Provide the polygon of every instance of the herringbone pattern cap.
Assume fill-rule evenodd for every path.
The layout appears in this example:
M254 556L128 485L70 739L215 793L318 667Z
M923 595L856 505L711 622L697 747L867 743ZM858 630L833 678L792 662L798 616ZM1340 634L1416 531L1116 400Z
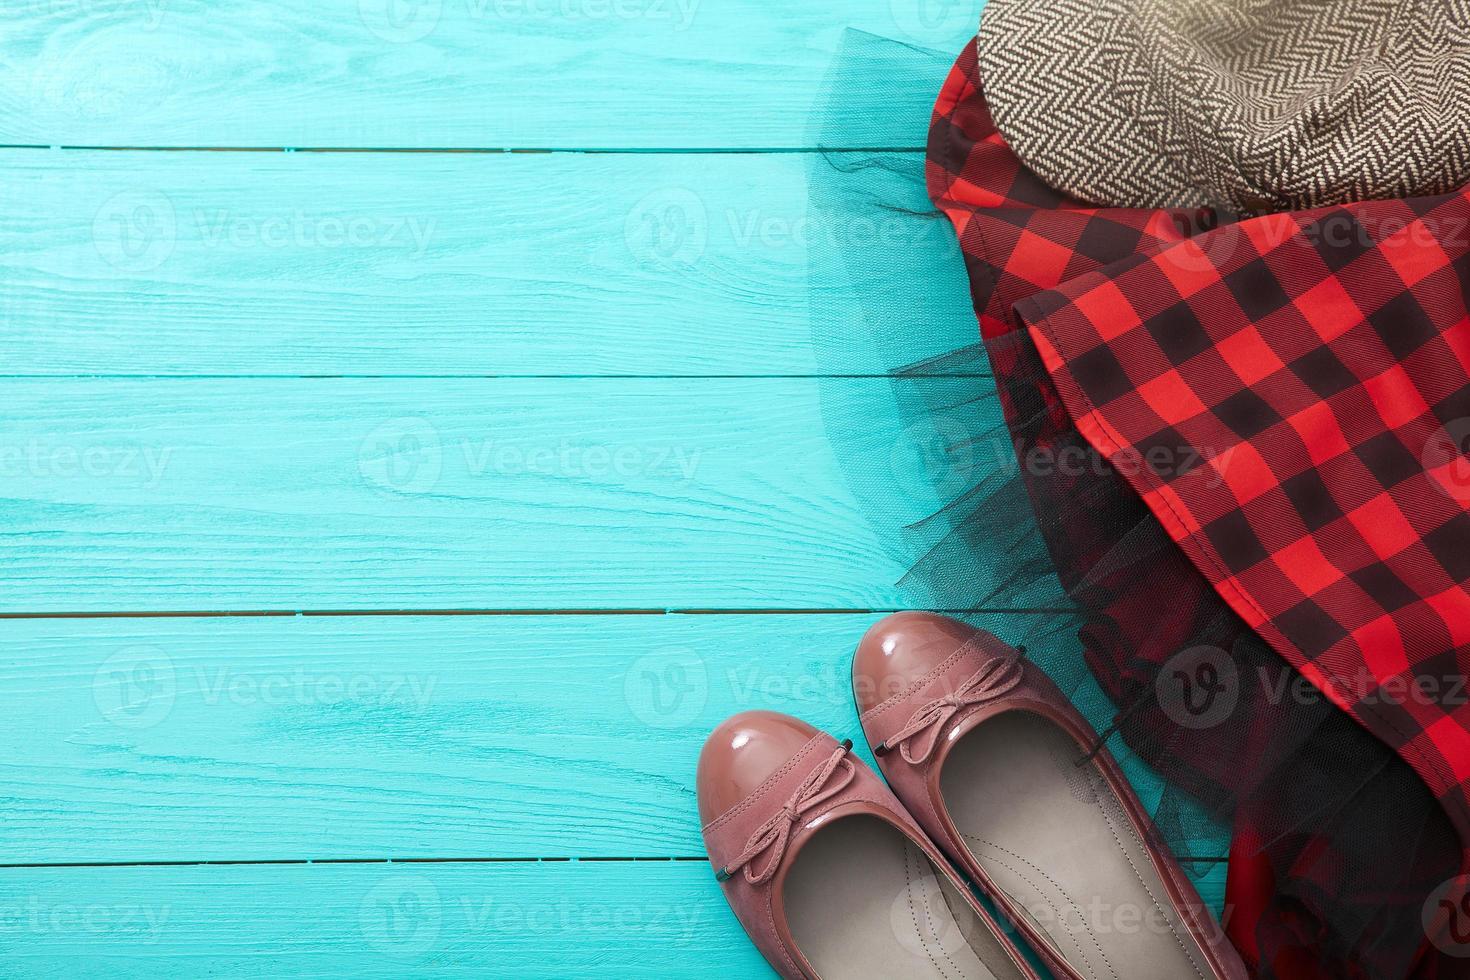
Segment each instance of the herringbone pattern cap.
M988 0L977 41L981 80L999 131L1024 163L1055 188L1100 205L1146 207L1213 205L1241 212L1271 211L1448 192L1470 182L1470 0Z

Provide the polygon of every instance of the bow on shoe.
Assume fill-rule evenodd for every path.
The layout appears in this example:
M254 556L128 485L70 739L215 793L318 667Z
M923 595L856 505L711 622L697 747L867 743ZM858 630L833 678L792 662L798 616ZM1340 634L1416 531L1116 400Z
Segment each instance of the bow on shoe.
M743 867L748 881L755 886L773 877L783 857L794 825L803 814L840 792L855 777L855 767L845 758L852 746L851 740L845 740L833 754L804 781L791 798L776 814L753 833L740 855L716 873L717 880L723 882ZM770 852L760 872L753 871L753 861L764 852ZM832 781L833 773L841 766L845 771L836 781Z
M903 759L911 765L921 764L931 755L945 726L963 708L981 704L1005 694L1017 686L1023 678L1020 662L1022 654L1018 649L991 659L947 696L929 701L913 714L903 727L874 749L875 755L882 756L899 747Z

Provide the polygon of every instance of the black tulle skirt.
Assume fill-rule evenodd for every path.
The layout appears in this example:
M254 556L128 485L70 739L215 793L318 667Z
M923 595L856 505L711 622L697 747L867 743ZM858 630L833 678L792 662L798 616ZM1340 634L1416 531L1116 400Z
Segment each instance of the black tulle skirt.
M864 216L894 217L891 234L814 235L809 242L813 338L826 367L848 375L856 342L888 388L880 406L899 441L887 459L873 448L874 405L834 382L825 400L828 428L853 488L884 540L900 541L910 570L903 583L911 604L966 615L1013 609L1007 641L1021 645L1086 712L1110 747L1137 755L1163 779L1152 809L1159 832L1193 874L1208 873L1221 839L1231 842L1226 930L1261 977L1470 977L1470 962L1444 956L1425 939L1425 900L1460 866L1461 844L1426 785L1393 751L1320 696L1225 604L1121 477L1083 440L1063 408L1024 329L979 340L971 286L947 220L926 199L922 136L928 120L916 121L914 150L848 148L829 122L854 117L853 93L873 93L872 73L922 73L939 90L954 57L852 32L831 74L826 103L814 119L813 141L834 150L813 156L809 176L811 226L839 230ZM1221 651L1242 682L1228 716L1201 727L1177 707L1176 677L1193 677L1192 650Z

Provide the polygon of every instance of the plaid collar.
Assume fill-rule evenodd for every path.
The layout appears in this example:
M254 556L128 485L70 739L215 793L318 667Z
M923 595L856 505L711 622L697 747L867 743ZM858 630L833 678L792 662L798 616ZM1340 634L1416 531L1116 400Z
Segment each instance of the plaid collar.
M1045 186L1003 143L984 104L971 45L943 87L931 126L928 168L929 194L955 227L968 265L982 335L990 339L1029 329L1066 412L1093 446L1109 458L1223 599L1286 660L1414 768L1440 800L1470 852L1470 504L1470 320L1470 193L1363 204L1232 222L1209 210L1114 209L1085 206Z

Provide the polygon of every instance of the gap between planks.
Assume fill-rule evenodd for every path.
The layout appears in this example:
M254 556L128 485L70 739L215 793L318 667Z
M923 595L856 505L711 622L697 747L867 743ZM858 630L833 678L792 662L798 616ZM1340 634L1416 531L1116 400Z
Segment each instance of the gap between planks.
M92 381L96 380L163 381L270 380L274 381L369 380L397 381L412 380L565 380L588 381L745 380L751 381L790 380L830 381L835 380L933 380L994 379L991 373L904 374L900 376L887 373L823 374L614 374L378 374L356 373L334 374L199 374L122 373L89 373L32 373L0 374L0 382L16 380L37 381Z
M448 857L380 858L280 859L123 861L105 862L0 863L0 870L72 868L199 867L350 865L463 864L617 863L656 863L705 862L709 860L704 854L691 856L592 857ZM1197 859L1213 861L1218 859Z
M1077 613L1075 608L1047 607L906 608L684 608L542 609L534 608L478 609L457 609L235 610L122 611L0 612L0 620L137 619L266 618L433 617L644 616L696 616L883 615L900 612L917 611L948 615L1059 615Z
M70 868L199 867L358 865L490 864L548 864L553 863L630 864L689 863L706 862L710 859L705 855L661 857L640 856L636 857L451 857L390 858L281 859L174 861L70 862L42 863L0 863L0 870L16 870ZM1191 857L1187 863L1200 864L1228 864L1228 856L1206 857Z
M691 147L662 148L650 147L615 148L538 147L399 148L393 147L294 147L164 146L0 144L0 150L191 153L197 152L249 153L427 154L432 155L570 154L579 155L619 155L642 154L675 155L830 154L925 154L928 148L917 146L769 147L753 148Z

